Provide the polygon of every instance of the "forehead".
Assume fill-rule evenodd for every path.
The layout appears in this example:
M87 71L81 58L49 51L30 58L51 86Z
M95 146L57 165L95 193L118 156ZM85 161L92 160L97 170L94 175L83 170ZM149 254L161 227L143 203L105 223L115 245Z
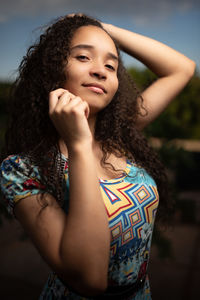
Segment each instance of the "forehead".
M116 55L118 56L117 50L115 45L113 41L109 35L102 29L96 26L88 25L90 26L83 26L77 29L75 32L71 41L71 47L73 47L80 44L87 44L92 46L96 48L100 48L104 50L105 51L111 52Z

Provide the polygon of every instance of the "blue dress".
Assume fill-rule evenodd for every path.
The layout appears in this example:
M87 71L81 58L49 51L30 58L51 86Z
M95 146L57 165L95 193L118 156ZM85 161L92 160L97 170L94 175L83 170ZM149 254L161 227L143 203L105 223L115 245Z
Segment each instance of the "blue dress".
M159 200L157 189L155 182L144 169L139 167L127 160L127 164L126 169L123 175L117 178L109 180L99 179L100 187L109 222L109 226L111 238L110 251L110 258L108 272L108 284L112 286L116 285L119 286L129 285L144 277L147 271L154 223ZM30 162L28 158L17 155L12 155L3 161L0 170L0 180L1 188L8 211L13 215L13 209L15 204L21 199L29 196L47 192L52 193L42 182L37 166L30 166ZM55 272L52 271L49 276L39 299L51 300L55 299L66 300L70 299L75 300L80 300L93 299L81 296L77 294L64 285ZM145 282L143 287L125 300L150 300L151 296L148 276L146 276ZM68 214L69 199L68 160L63 156L65 166L63 186L64 198L63 210Z

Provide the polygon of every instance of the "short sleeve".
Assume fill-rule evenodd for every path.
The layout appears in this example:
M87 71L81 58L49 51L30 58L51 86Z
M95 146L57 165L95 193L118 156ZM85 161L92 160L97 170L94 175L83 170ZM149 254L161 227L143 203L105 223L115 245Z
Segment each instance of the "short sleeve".
M46 193L46 188L41 182L41 177L38 170L36 166L31 165L29 160L30 159L15 155L12 155L5 159L2 163L0 167L0 186L3 196L3 200L9 213L14 216L13 210L14 206L19 200L28 196L35 195L41 193Z

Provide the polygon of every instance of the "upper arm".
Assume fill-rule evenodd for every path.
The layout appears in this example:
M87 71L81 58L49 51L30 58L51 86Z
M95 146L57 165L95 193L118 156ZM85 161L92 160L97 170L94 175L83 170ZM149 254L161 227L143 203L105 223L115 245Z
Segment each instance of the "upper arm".
M23 227L28 233L41 254L48 264L56 270L60 267L59 251L59 247L64 226L65 214L58 204L54 197L49 193L47 188L41 179L39 171L37 167L32 165L27 158L13 155L4 160L0 168L0 180L1 190L9 213L17 217Z
M81 220L77 220L77 211L76 207L80 210L79 199L77 199L77 206L66 214L64 210L59 205L56 200L52 195L56 193L44 186L37 168L30 166L26 160L14 156L6 159L2 164L0 168L0 183L6 205L9 211L14 214L27 232L43 258L56 273L71 287L76 291L84 293L95 293L105 288L105 280L98 281L102 273L104 277L107 270L107 260L100 269L100 263L96 260L96 256L93 252L95 243L90 243L90 237L96 235L95 228L90 226L90 222L85 222L85 215L80 211L78 217L87 224L82 228L77 225L83 226ZM89 239L80 233L89 231ZM96 251L99 256L99 246ZM87 259L91 263L87 264Z
M191 72L190 70L183 72L180 71L170 75L158 78L158 79L142 92L143 103L141 107L141 116L138 117L137 125L138 129L142 129L156 119L166 108L171 102L181 91L191 78L194 71L191 67ZM143 112L145 108L146 113Z
M31 238L34 244L37 248L39 252L44 259L54 271L61 272L62 270L62 266L60 256L60 246L66 218L64 211L60 207L54 197L49 194L37 194L39 195L30 196L26 198L20 200L15 206L14 211L17 218L27 232Z

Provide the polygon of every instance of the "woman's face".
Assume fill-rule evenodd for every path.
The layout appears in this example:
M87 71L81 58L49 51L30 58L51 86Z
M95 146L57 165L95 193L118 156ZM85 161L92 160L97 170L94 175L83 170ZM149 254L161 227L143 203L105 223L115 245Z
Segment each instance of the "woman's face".
M73 94L80 97L88 103L90 108L90 113L96 113L108 105L114 96L118 88L117 67L118 69L118 54L114 42L106 32L100 28L95 26L81 26L75 33L72 39L70 47L71 48L66 69L66 74L67 80L63 87L68 90Z

